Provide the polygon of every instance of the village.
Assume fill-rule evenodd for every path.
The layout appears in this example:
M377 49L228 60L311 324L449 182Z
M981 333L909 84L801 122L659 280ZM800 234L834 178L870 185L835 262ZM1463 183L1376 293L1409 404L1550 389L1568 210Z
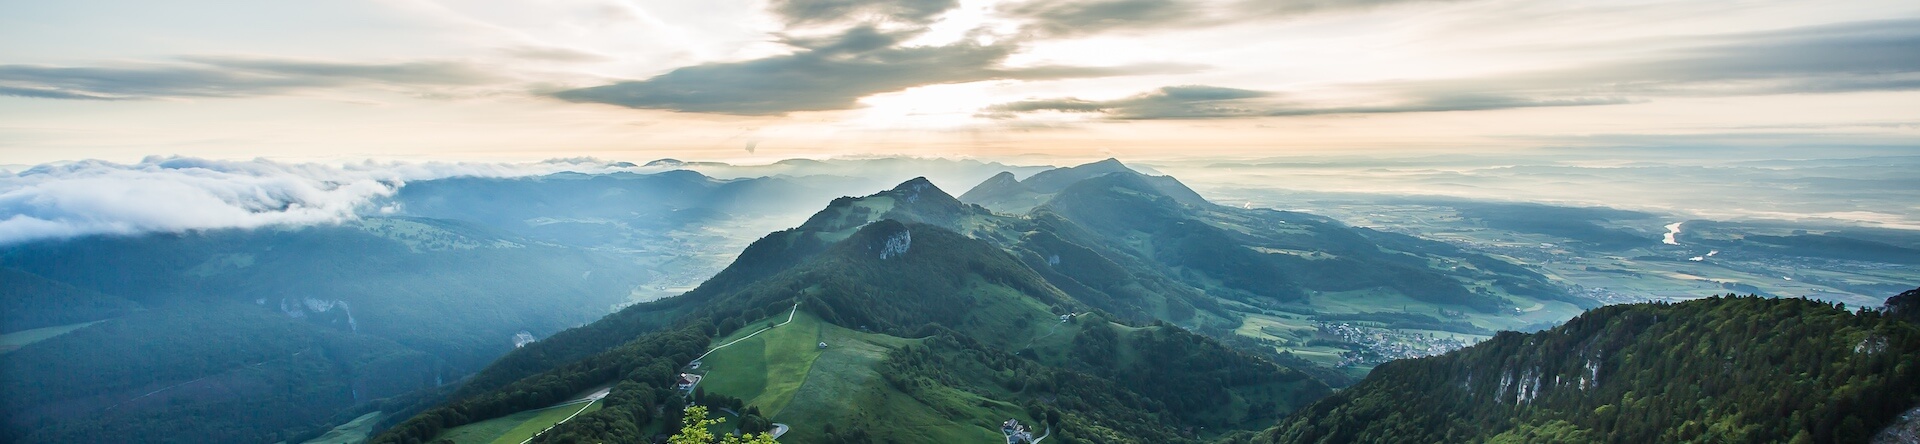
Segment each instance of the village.
M1014 419L1010 419L1003 423L1001 431L1006 438L1008 444L1037 444L1046 438L1050 434L1050 430L1037 437L1033 435L1031 429Z
M1315 322L1318 332L1358 346L1358 349L1348 351L1341 354L1341 359L1336 363L1337 367L1371 366L1398 359L1415 358L1442 354L1471 345L1471 341L1450 335L1444 337L1430 332L1404 332L1400 330L1365 326L1344 322Z

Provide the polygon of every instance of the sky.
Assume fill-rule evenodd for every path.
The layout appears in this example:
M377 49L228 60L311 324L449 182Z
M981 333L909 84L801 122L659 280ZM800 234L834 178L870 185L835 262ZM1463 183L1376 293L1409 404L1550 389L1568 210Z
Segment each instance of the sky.
M1114 156L1138 161L1206 156L1253 158L1299 153L1452 152L1689 147L1805 150L1810 158L1835 147L1904 151L1920 145L1920 1L1683 0L1017 0L523 1L343 0L316 2L0 0L0 166L95 159L130 164L155 155L221 160L520 162L578 155L639 162L666 157L751 163L798 157L890 155L1078 160Z

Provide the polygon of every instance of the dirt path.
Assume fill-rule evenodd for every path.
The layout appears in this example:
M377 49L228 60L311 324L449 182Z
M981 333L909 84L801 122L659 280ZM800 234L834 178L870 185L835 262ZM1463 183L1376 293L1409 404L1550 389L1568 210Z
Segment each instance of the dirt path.
M717 346L693 360L698 361L718 350L756 336L759 334L777 327L783 326L791 322L797 312L797 308L799 304L796 303L790 313L788 318L785 322L767 327L743 337L719 346Z
M547 428L548 431L572 419L592 406L594 402L601 400L609 394L611 389L607 388L595 392L585 397L541 409L542 410L556 408L579 403L586 403L580 409L567 417ZM525 440L520 443L525 444L529 443L536 437L544 433L547 430L542 430L541 432L537 432Z

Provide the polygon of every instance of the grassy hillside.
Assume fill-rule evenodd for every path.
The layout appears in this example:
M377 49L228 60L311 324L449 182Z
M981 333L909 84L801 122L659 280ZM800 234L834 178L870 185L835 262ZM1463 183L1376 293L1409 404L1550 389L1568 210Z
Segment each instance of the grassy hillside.
M825 425L836 424L841 428L865 428L876 440L904 442L989 442L997 433L998 422L1023 413L1010 404L961 395L930 405L891 387L881 373L888 355L903 346L921 341L858 331L823 322L803 311L793 322L715 352L702 360L706 376L700 386L708 393L741 398L773 420L795 426L784 439L796 442L818 442L827 438ZM822 342L829 344L824 350L817 346Z
M376 424L383 416L385 412L375 411L361 415L346 423L342 424L315 438L306 441L300 444L355 444L363 442L370 437Z
M715 351L702 360L702 369L708 377L700 384L707 392L736 397L775 416L793 400L794 393L804 384L813 365L826 351L817 349L826 325L810 314L798 313L790 323ZM742 329L742 333L759 330L764 323L759 323ZM732 342L723 338L715 342L722 344Z
M1392 362L1380 367L1360 383L1297 412L1253 441L1298 443L1371 442L1862 442L1920 399L1920 327L1874 311L1849 312L1826 302L1729 296L1684 302L1609 306L1593 310L1553 329L1535 334L1504 332L1486 342L1442 356Z
M541 432L570 417L599 410L601 404L598 400L586 403L571 404L519 412L505 416L454 428L443 433L435 441L446 440L459 444L519 444Z

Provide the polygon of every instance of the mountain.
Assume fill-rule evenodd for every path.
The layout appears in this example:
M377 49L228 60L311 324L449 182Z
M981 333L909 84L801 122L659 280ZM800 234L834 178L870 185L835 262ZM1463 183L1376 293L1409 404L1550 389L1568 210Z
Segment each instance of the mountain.
M796 219L853 181L835 177L716 179L686 170L650 174L558 174L521 178L453 178L409 183L388 200L373 203L380 214L328 225L73 238L0 246L0 318L8 334L0 384L0 441L92 442L107 431L142 442L193 436L212 442L300 441L366 414L393 415L414 405L439 403L462 381L520 345L597 320L616 308L684 291L724 267L751 238L733 233Z
M1170 321L1284 362L1306 359L1321 367L1363 370L1378 362L1464 344L1457 337L1484 337L1496 330L1544 328L1596 303L1569 293L1529 268L1439 242L1342 224L1329 218L1300 213L1221 206L1205 201L1172 177L1143 175L1112 159L1101 162L1039 173L1019 182L1005 175L992 178L962 196L963 201L994 209L1021 240L1003 244L1011 250L1034 253L1029 264L1073 296L1119 315ZM1038 201L1015 216L1004 211L1026 207ZM1421 330L1414 335L1394 330Z
M1062 395L995 391L1061 377L1105 387L1076 396L1132 396L1131 410L1065 412L1085 430L1128 430L1127 436L1182 436L1185 430L1142 428L1114 418L1145 415L1198 430L1246 429L1305 402L1346 378L1261 345L1221 345L1256 307L1305 303L1308 289L1238 243L1235 232L1194 219L1205 202L1171 178L1141 176L1115 161L1033 174L1046 204L1022 215L1001 214L953 197L922 176L868 196L838 198L794 227L751 242L737 233L787 220L822 196L871 181L830 176L718 179L691 171L589 175L569 173L523 178L455 178L411 183L377 206L382 214L332 225L77 238L6 246L0 253L10 347L0 401L8 416L0 437L49 441L87 441L106 433L163 440L178 436L213 436L215 441L305 440L338 423L397 423L428 407L489 396L530 376L603 355L634 340L703 324L717 336L779 311L792 296L767 282L809 281L836 289L808 301L800 314L862 335L889 355L903 342L953 336L914 360L859 360L877 382L933 355L966 373L924 376L999 400L992 417ZM853 246L888 224L901 224L908 244L952 251L913 273L861 265ZM786 162L777 167L818 171L927 165L924 161ZM1011 361L993 361L991 374L950 360L980 356L1018 357L1030 371L1008 380ZM1134 212L1148 225L1110 226L1099 218ZM917 401L940 413L972 410L930 398ZM949 174L974 174L994 164L946 165ZM1077 312L1088 320L1062 324L1056 318ZM977 410L948 420L985 421ZM877 294L913 294L913 299L874 299ZM639 305L657 295L683 292L682 296ZM826 418L851 425L860 418Z
M1761 440L1805 432L1814 443L1872 432L1914 403L1916 328L1877 311L1850 312L1817 301L1740 298L1602 307L1539 333L1504 332L1593 304L1568 295L1526 267L1423 239L1362 228L1307 214L1220 206L1182 195L1178 181L1136 173L1114 161L1035 174L1026 180L998 174L957 199L920 177L868 196L838 198L794 228L773 232L747 246L727 268L683 295L637 305L515 351L475 376L440 405L392 425L376 442L497 439L501 429L550 429L532 439L544 442L624 441L670 429L684 401L729 408L729 426L752 432L774 421L789 425L788 442L966 442L999 439L993 428L1009 417L1063 442L1360 442ZM529 413L606 387L609 395L564 424ZM704 375L687 398L672 390L679 371ZM1359 383L1335 393L1351 370L1386 361ZM982 204L1011 200L1039 202L1014 215ZM1334 347L1340 365L1308 355ZM1446 352L1467 342L1454 335L1487 338L1477 346ZM1796 385L1778 389L1773 375L1795 375Z
M658 357L607 357L666 331L709 330L723 347L704 359L701 401L757 412L749 415L795 425L786 439L796 442L891 441L998 438L995 427L1009 416L1028 423L1053 424L1057 439L1120 442L1191 442L1228 431L1253 429L1330 391L1325 383L1301 371L1250 355L1166 323L1120 319L1057 288L1013 251L987 239L1018 241L1005 230L1016 221L958 201L921 178L870 196L838 199L797 228L772 233L749 246L730 267L685 295L629 307L602 320L513 352L464 386L448 403L395 425L375 442L411 442L474 433L501 416L464 413L480 410L499 413L501 404L532 409L599 385L616 387L602 411L674 411L674 396L655 396L672 382L667 371L630 375L595 365ZM567 422L549 432L557 440L632 440L631 431L656 428L672 419L640 415ZM514 402L511 394L540 381L571 381L532 401ZM579 374L617 375L609 378L574 377Z
M643 166L650 167L658 167L681 168L691 166L706 166L723 167L732 165L722 162L689 162L671 158L662 158L645 163Z
M1392 362L1381 366L1356 385L1307 407L1250 441L1259 442L1864 442L1920 399L1920 327L1875 310L1850 312L1830 303L1804 300L1728 296L1672 304L1658 303L1609 306L1595 309L1552 329L1532 334L1504 332L1481 344L1439 356Z
M1202 204L1206 201L1195 192L1168 176L1150 176L1142 175L1116 159L1110 158L1101 161L1072 167L1052 169L1037 173L1025 180L1016 181L1010 172L1004 172L981 183L962 195L962 201L979 204L992 210L1007 213L1023 213L1044 202L1052 195L1083 180L1109 174L1120 173L1139 176L1150 183L1156 190L1187 204Z
M1495 330L1550 325L1593 303L1569 295L1527 268L1432 241L1343 225L1330 219L1305 214L1226 207L1207 203L1171 177L1142 175L1114 160L1047 171L1020 182L1011 174L997 175L956 200L922 177L870 196L838 198L795 229L780 231L747 247L729 268L669 305L684 306L794 265L865 224L888 219L928 223L987 242L1009 252L1053 286L1078 301L1129 322L1168 321L1281 361L1322 367L1321 378L1340 384L1347 378L1333 368L1344 363L1359 369L1449 341L1422 334L1385 334L1392 340L1370 343L1326 341L1318 323L1345 323L1359 329L1416 329L1450 335L1486 335ZM996 186L1034 190L1026 182L1036 183L1045 202L1018 216L994 211L964 200L993 194Z
M841 195L857 195L890 186L915 177L924 177L935 183L948 187L958 187L977 183L1001 172L1010 172L1021 178L1054 168L1047 166L1026 166L977 161L933 158L882 157L877 158L789 159L762 165L734 165L704 162L663 162L643 167L639 171L658 172L673 170L691 170L722 180L760 178L801 181L817 185L839 185L828 198ZM804 204L817 205L820 200L805 200Z

